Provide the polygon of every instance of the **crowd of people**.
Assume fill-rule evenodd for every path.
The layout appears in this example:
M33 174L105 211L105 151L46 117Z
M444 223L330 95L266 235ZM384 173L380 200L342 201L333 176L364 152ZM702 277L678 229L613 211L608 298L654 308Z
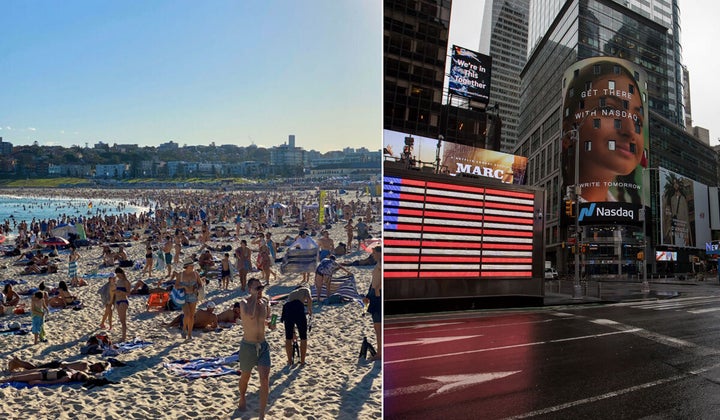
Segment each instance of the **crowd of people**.
M48 340L44 321L50 308L62 308L82 304L70 288L85 286L82 263L98 260L97 269L112 268L111 273L101 288L97 304L103 309L99 327L112 332L114 317L119 327L119 342L127 341L129 324L129 296L134 293L145 294L169 288L183 292L182 314L165 325L179 328L186 341L193 341L193 332L214 330L225 324L241 323L242 341L240 347L240 408L245 407L245 394L252 369L256 367L260 375L260 410L262 418L267 403L270 362L269 348L265 339L265 328L275 328L268 299L263 293L278 277L277 263L282 251L293 248L317 249L320 256L314 272L304 272L298 279L298 288L288 295L281 320L285 328L285 348L290 365L293 340L300 338L300 365L306 364L308 316L313 314L313 297L309 289L311 275L318 292L315 301L319 303L321 288L329 288L331 276L337 271L352 272L337 262L336 257L359 247L371 235L369 225L378 217L380 201L374 197L367 200L345 200L340 196L330 196L324 209L312 205L312 199L300 194L236 193L197 191L190 193L160 191L154 204L146 203L150 211L135 215L94 216L75 220L59 219L18 225L15 248L22 251L17 261L24 263L23 274L32 266L68 264L67 281L61 280L53 290L45 290L43 282L32 296L30 309L34 344ZM50 259L48 254L31 244L48 235L59 222L75 222L82 225L86 240L99 246L86 251L72 246ZM82 380L85 376L72 372L73 368L61 367L56 373L51 369L39 376L34 371L14 376L13 380L31 383L53 383ZM209 285L217 277L217 290L239 289L245 295L224 311L218 311L214 301L209 301L198 308ZM348 244L335 244L326 228L343 222ZM3 292L3 309L17 306L21 297L9 285ZM273 232L291 224L297 235L287 235L281 242L274 239ZM144 259L139 262L128 255L126 244L144 249ZM380 283L373 271L373 288L379 297ZM132 283L128 277L130 267L137 269ZM378 344L380 348L380 332L376 329ZM368 258L379 259L374 251Z

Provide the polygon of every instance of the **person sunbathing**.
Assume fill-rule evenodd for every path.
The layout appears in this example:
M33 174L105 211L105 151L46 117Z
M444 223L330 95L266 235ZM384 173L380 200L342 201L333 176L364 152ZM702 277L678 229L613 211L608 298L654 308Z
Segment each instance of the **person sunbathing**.
M4 288L3 293L5 297L5 305L13 307L17 305L20 301L20 297L13 289L11 284L6 284Z
M27 383L29 385L48 385L73 382L85 382L89 380L91 376L86 373L69 369L61 369L44 369L12 374L8 377L0 380L0 383L17 382Z
M232 308L222 312L217 316L218 320L218 323L236 323L240 316L240 302L235 302Z
M59 295L50 299L48 303L49 306L55 308L63 308L68 305L74 304L78 302L76 297L69 293L68 287L65 281L61 280L58 285L58 289Z
M31 370L52 369L68 369L85 372L95 373L99 373L103 372L109 368L110 363L106 362L98 362L90 364L86 361L64 362L57 360L48 363L38 364L34 364L30 362L24 361L15 356L8 363L8 371Z
M194 317L194 328L198 328L206 331L215 330L218 326L218 316L214 314L215 302L209 301L205 309L196 311ZM183 314L181 314L165 325L169 327L181 327L183 320Z

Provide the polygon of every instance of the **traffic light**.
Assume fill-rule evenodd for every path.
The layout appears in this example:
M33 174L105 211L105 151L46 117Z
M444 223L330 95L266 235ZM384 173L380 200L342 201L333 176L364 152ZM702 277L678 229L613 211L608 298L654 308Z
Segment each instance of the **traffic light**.
M572 200L566 200L565 203L565 211L566 215L571 216L569 217L574 217L574 204Z

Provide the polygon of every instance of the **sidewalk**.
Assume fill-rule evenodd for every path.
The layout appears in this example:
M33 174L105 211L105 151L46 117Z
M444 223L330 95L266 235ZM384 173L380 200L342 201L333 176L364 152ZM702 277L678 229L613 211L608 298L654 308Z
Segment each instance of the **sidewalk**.
M669 277L648 279L649 292L643 293L642 288L642 282L636 279L620 278L595 278L589 281L581 282L581 297L573 298L574 285L572 280L554 280L545 282L544 306L551 306L596 303L606 303L665 299L696 294L720 293L720 282L716 276L707 276L703 279L690 278L682 280L678 277Z

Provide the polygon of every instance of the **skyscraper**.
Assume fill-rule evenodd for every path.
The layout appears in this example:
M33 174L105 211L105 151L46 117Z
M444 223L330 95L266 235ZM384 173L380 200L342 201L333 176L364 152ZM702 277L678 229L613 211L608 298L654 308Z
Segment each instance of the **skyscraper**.
M679 10L676 0L624 1L602 0L550 0L531 3L528 24L528 58L521 74L520 107L517 154L529 157L528 180L530 184L544 187L547 192L546 242L548 259L565 268L572 255L563 246L571 236L561 222L561 204L568 191L568 182L560 176L560 167L563 73L574 63L590 57L606 56L621 58L641 67L647 74L646 84L647 92L646 105L649 111L649 164L656 171L650 171L652 217L648 218L653 244L657 244L660 219L657 185L657 167L663 167L708 185L715 185L715 160L711 150L685 131L685 109L683 103L683 86ZM599 269L608 274L626 274L636 269L634 251L643 245L642 227L637 224L608 223L603 225L582 227L582 238L601 238L604 244L589 248L585 258L589 265L604 260ZM695 251L688 249L680 252L679 260L688 261Z
M500 151L511 153L514 149L518 138L517 128L519 123L520 111L519 95L520 91L520 73L526 61L527 55L527 47L529 0L486 0L480 48L481 52L488 51L492 59L492 80L490 90L490 105L496 105L502 122L502 130Z

